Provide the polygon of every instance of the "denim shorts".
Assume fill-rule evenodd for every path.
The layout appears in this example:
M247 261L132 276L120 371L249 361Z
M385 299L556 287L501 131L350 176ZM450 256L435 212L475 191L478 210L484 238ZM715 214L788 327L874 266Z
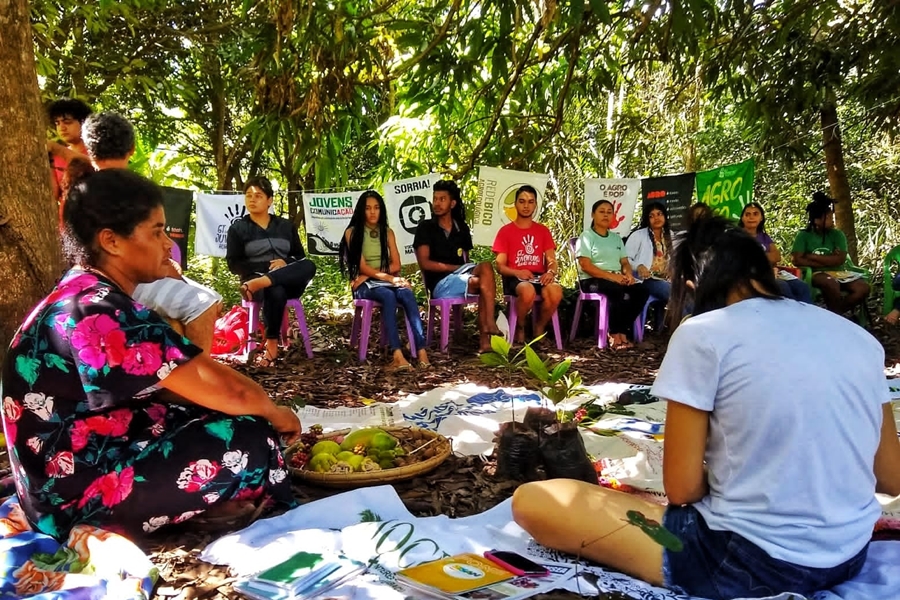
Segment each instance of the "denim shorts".
M787 592L808 596L817 591L826 590L856 576L866 560L868 544L855 556L844 563L830 568L816 568L799 565L773 558L766 552L738 534L726 531L711 530L699 512L692 506L669 506L665 511L664 526L684 543L682 552L663 551L663 574L666 587L680 593L716 600L723 599L765 597Z
M434 298L457 298L467 296L468 282L476 265L473 263L468 263L461 266L453 272L447 275L436 284L432 296Z

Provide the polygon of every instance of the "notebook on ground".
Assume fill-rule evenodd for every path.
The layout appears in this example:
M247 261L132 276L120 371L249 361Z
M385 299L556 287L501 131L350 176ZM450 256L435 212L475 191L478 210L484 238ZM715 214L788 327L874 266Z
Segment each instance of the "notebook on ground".
M341 556L311 552L298 552L286 560L254 576L234 584L234 589L251 598L262 600L280 600L312 598L365 571L365 565Z
M496 564L476 554L462 554L427 563L399 571L395 576L398 582L421 590L454 596L514 578L514 574L500 567Z

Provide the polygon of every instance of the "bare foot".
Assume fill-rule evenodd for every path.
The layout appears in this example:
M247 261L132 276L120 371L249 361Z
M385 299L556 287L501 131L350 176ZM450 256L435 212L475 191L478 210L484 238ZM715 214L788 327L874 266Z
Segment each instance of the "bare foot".
M524 327L518 327L517 325L514 338L515 343L520 344L525 344L525 334Z
M610 347L615 350L630 348L631 346L625 334L617 333L619 334L610 334Z
M484 332L479 335L480 337L479 352L491 352L492 348L490 340L491 334Z

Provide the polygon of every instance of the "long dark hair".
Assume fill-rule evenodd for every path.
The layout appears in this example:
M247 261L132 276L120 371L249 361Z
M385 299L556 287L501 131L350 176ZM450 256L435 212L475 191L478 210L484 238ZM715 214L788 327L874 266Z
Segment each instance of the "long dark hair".
M822 191L816 191L813 195L813 200L806 206L806 210L808 217L808 223L806 229L807 232L815 232L815 220L823 217L827 214L829 210L833 210L834 200ZM823 243L826 236L827 232L823 222L822 235Z
M149 218L152 211L163 204L162 191L155 183L126 169L107 169L95 172L91 169L84 168L83 163L72 160L68 174L70 182L63 211L64 227L62 236L64 256L70 263L85 266L98 266L101 250L97 242L97 234L107 228L124 237L130 236L139 224Z
M655 240L650 225L650 213L654 210L659 210L662 214L664 218L663 233L664 244L666 248L671 248L671 230L668 217L666 204L659 202L650 202L644 206L640 223L638 229L646 228L651 242L655 247Z
M461 198L461 191L457 184L451 180L440 180L435 183L433 187L433 192L443 191L448 193L451 199L455 201L455 205L451 209L451 218L460 232L466 236L470 236L470 229L466 221L466 214L465 207Z
M685 307L692 295L694 300L693 315L697 315L726 306L728 294L737 288L744 288L751 296L775 299L782 298L769 262L760 244L743 229L720 217L710 217L693 223L683 241L676 247L669 263L671 279L671 295L667 311L670 324L673 330L680 321ZM753 286L752 281L762 288L762 293ZM688 287L687 282L692 282L693 291Z
M757 228L757 234L766 234L765 227L765 211L759 203L755 202L748 202L743 208L740 216L739 223L739 227L744 228L745 226L743 221L744 215L748 208L752 207L758 209L761 215L761 220Z
M387 241L388 233L387 210L382 196L374 190L367 190L360 195L349 224L346 230L350 232L349 243L347 241L347 236L342 236L339 247L339 257L341 273L347 275L348 279L353 280L359 275L359 271L366 220L365 215L367 198L375 198L379 204L380 212L378 225L381 249L381 262L379 267L382 272L388 272L390 265L390 259Z

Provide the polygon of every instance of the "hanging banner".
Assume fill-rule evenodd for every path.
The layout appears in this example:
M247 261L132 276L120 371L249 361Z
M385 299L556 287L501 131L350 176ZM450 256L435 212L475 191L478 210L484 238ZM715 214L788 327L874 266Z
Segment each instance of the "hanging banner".
M492 245L497 232L502 226L516 219L515 200L515 192L523 185L531 185L537 192L537 209L534 216L535 220L539 220L544 201L549 175L545 174L516 171L480 166L479 170L477 199L474 206L473 227L473 243L477 245Z
M419 223L432 217L431 202L433 195L433 184L441 179L440 174L431 174L387 183L383 186L385 203L388 213L388 224L394 232L398 249L401 256L401 265L413 264L417 263L413 243L416 231Z
M226 253L228 227L247 213L243 194L211 194L197 193L196 198L196 209L195 254L202 255L224 257Z
M317 193L303 192L305 211L307 238L307 252L312 255L325 256L337 256L341 239L350 221L357 201L363 191L350 191L339 193Z
M183 270L187 268L188 248L188 239L193 201L193 191L163 186L162 188L164 209L166 218L165 234L177 245L179 250L180 264Z
M708 205L714 214L738 221L744 206L752 200L755 166L754 160L750 159L739 163L725 166L696 174L696 185L698 201Z
M594 203L600 200L608 200L613 204L614 215L609 228L624 238L631 230L638 198L641 188L640 179L603 179L585 178L584 207L584 218L582 222L585 228L590 227L592 223L592 208Z
M695 178L695 172L682 174L658 177L645 178L641 180L642 198L642 207L649 202L661 202L667 207L668 221L672 230L679 231L685 230L687 226L686 222L688 210L692 203Z

